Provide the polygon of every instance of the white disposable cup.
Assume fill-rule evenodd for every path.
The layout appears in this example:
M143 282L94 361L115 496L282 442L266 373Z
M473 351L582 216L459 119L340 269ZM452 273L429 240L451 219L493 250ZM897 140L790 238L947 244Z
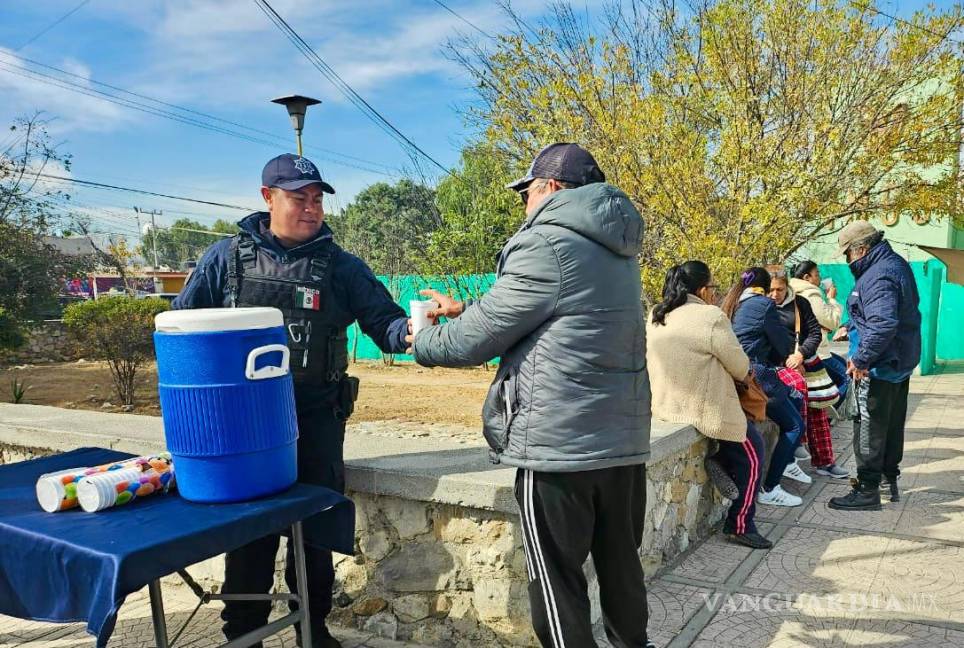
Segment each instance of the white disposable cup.
M825 278L821 280L821 284L824 290L827 291L833 286L833 279L831 278Z
M84 478L78 484L78 499L82 508L87 512L95 512L108 508L114 504L117 494L116 488L117 484L127 481L138 481L142 473L141 469L124 469L97 473Z
M412 331L413 335L433 324L432 320L428 317L428 313L433 310L439 308L439 304L433 300L410 300L410 309L412 324Z
M62 477L66 475L74 476L78 474L82 474L88 468L75 468L67 470L41 475L38 479L35 489L38 501L42 509L48 512L56 512L62 510L63 500L66 494L65 486L62 481Z

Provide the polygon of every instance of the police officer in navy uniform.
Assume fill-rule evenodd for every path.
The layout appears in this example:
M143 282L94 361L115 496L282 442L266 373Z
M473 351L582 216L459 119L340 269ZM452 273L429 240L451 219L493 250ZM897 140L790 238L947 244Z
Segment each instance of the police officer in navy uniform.
M204 254L185 287L172 304L175 309L219 307L271 306L280 309L287 329L298 419L298 480L344 492L343 444L346 420L352 412L359 381L348 376L347 327L357 320L362 330L386 353L405 353L409 319L363 261L341 249L334 241L332 231L324 222L323 193L334 194L334 189L322 179L315 165L305 158L286 153L269 161L263 171L261 193L269 211L253 213L239 222L240 234L212 245ZM273 584L275 559L280 537L273 534L227 554L224 593L268 592ZM331 608L334 573L330 551L311 546L312 524L305 524L309 597L314 647L340 647L324 625ZM270 601L226 601L222 614L224 635L230 640L267 623ZM289 547L285 577L290 589L295 592L293 561Z

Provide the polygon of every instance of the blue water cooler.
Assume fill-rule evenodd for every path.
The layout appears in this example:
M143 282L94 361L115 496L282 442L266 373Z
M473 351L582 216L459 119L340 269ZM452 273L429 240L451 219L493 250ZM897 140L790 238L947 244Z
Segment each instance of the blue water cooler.
M244 501L276 493L288 488L297 480L297 421L286 337L281 311L273 308L220 308L168 311L156 316L154 337L157 359L160 402L168 451L173 455L179 493L186 499L198 502L220 503Z

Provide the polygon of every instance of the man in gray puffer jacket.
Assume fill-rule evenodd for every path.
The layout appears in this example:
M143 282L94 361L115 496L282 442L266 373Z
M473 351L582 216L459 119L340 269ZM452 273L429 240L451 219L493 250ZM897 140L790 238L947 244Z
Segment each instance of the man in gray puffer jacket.
M609 184L590 153L575 144L560 143L547 147L536 157L526 177L509 186L521 193L528 217L500 254L495 285L476 303L462 304L432 291L449 323L421 330L412 343L415 360L425 366L473 366L500 355L501 363L483 409L484 432L494 461L518 467L515 492L520 506L530 584L529 591L534 628L544 646L594 646L583 564L591 552L598 577L606 632L615 647L647 647L647 602L638 550L642 537L645 504L645 463L649 455L650 391L645 361L645 331L637 257L643 236L643 219L625 194Z

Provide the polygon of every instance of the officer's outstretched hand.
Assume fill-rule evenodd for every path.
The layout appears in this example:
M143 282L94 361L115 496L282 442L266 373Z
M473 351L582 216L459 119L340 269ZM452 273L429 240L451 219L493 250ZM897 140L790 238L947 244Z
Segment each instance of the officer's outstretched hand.
M439 308L428 312L428 316L436 324L439 317L445 317L450 319L454 319L461 315L464 309L464 304L456 300L449 296L432 289L420 290L420 294L430 298L439 304Z

